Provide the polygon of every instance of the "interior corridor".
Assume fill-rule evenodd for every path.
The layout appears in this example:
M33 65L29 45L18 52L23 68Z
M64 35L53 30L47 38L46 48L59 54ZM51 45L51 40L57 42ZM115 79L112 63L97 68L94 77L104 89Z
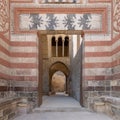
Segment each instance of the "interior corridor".
M68 96L61 94L57 94L59 95L51 96L45 96L43 97L43 101L42 105L38 108L35 108L32 113L28 114L25 114L21 116L14 119L15 120L112 120L112 119L105 115L104 114L91 112L86 109L81 107L79 103L80 102L78 102L74 99L72 97L68 97Z

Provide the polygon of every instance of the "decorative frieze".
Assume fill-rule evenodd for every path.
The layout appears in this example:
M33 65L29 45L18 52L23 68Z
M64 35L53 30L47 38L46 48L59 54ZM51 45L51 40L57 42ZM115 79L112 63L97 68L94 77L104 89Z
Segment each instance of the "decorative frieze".
M113 13L114 11L113 16L113 22L114 32L119 33L120 33L120 1L118 0L114 0L113 4L114 2L114 9Z
M97 30L102 29L102 24L101 26L102 20L102 15L100 14L93 14L89 13L83 14L54 14L50 13L52 14L42 14L36 13L32 13L30 14L21 14L20 17L20 29L27 30L37 30L35 29L42 30Z
M38 30L76 30L74 31L81 30L85 30L86 32L93 33L93 32L98 33L102 33L107 32L107 23L106 25L107 16L105 15L107 11L106 12L106 8L99 8L101 9L93 8L88 8L90 9L85 8L81 9L82 8L73 8L72 10L68 8L61 8L57 9L51 8L43 8L35 9L34 11L30 8L23 9L19 8L16 8L15 12L15 16L14 31L17 33L30 32L28 33L35 32Z
M10 0L0 0L0 32L7 32L9 28L9 2L8 1Z

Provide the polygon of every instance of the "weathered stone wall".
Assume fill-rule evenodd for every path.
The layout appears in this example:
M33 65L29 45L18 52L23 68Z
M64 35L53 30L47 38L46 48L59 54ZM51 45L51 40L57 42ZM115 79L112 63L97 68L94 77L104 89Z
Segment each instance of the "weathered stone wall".
M83 91L83 98L84 106L91 108L91 104L97 99L101 96L104 95L110 95L111 88L110 87L110 82L112 79L112 73L111 64L112 60L111 55L111 18L111 10L110 12L111 7L111 3L107 2L108 3L104 3L104 1L103 1L99 2L91 1L91 2L94 6L94 4L98 5L97 4L101 5L102 2L104 6L105 4L107 5L107 9L106 13L107 17L107 23L104 27L108 26L107 27L107 29L106 34L85 34L85 51L84 70L84 74Z
M120 23L119 25L120 21L119 23L120 17L120 11L119 9L120 5L120 1L113 1L113 33L112 48L112 64L113 80L111 82L111 89L112 93L111 91L111 96L118 97L120 97L120 91L119 93L120 89Z
M12 96L12 95L13 94L9 95L10 92L9 92L11 89L11 84L10 86L11 82L10 75L11 75L10 66L10 26L9 28L10 24L10 17L9 8L10 10L9 6L10 8L9 0L1 0L0 3L0 102L1 102Z
M17 115L18 117L18 104L20 101L20 99L10 99L12 100L5 101L1 104L0 102L0 120L11 120L15 118Z
M18 96L23 96L27 97L31 100L38 100L36 99L37 95L38 79L38 46L37 41L38 43L37 35L19 35L11 34L11 50L10 48L11 56L11 76L13 89L15 90Z
M112 63L111 54L111 40L99 41L99 40L97 41L86 41L85 44L85 60L84 79L83 87L84 93L84 105L87 107L92 107L90 106L94 101L95 100L99 98L99 97L103 95L107 95L109 96L111 92L110 81L112 80L112 76L111 61Z
M120 39L120 35L116 36L113 40L112 45L112 68L113 72L112 70L113 74L113 79L110 84L111 86L111 96L118 97L120 97L120 91L119 93L120 89L120 54L119 50L120 46L120 41L119 43Z
M81 62L82 64L81 59L82 61L81 53L82 55L81 50L81 45L80 48L79 48L77 53L73 60L71 62L71 89L70 87L71 91L71 95L77 100L80 101L80 83L81 79L80 76L82 75L81 72L81 64L82 66Z
M120 43L119 45L120 36L119 16L120 16L119 13L120 2L118 1L113 1L113 7L112 16L113 24L111 34L111 41L103 41L104 44L104 48L103 48L99 50L101 51L106 49L103 49L106 48L110 51L106 54L107 56L105 60L103 57L105 54L105 52L103 51L102 55L98 54L93 57L96 57L96 59L98 55L103 59L98 58L100 59L97 60L98 59L91 60L95 62L99 60L102 61L107 62L102 65L107 69L101 74L105 73L104 76L99 77L97 76L100 72L100 67L103 68L101 65L103 64L97 64L90 66L92 65L88 64L89 67L91 67L95 68L96 71L94 72L95 76L90 78L88 77L90 80L85 82L84 87L88 89L85 89L84 104L93 109L98 112L103 112L112 117L113 119L118 120L119 120L120 116L120 108L119 104L120 100L120 95L119 90L120 92L120 88L119 71L120 73L119 66L120 65L119 58L119 51ZM99 49L99 46L103 46L102 44L102 40L101 42L97 42L93 44L90 43L92 42L86 42L86 46L92 46L92 47L92 49L96 47L93 47L93 46L97 46L98 49L94 49L97 50ZM87 54L87 56L92 56L89 54ZM94 73L90 73L91 76ZM99 70L96 68L99 67ZM97 79L101 79L102 80L97 80ZM86 60L87 58L87 57L85 58ZM94 84L94 88L93 86ZM86 100L88 101L85 101Z
M17 21L15 15L15 8L18 7L24 7L22 6L29 7L31 4L31 7L35 5L33 0L11 0L11 5L10 3L11 10L10 8L11 20L11 26L10 24L11 32L11 46L10 50L11 54L11 75L13 90L16 92L17 96L27 97L29 100L34 102L34 104L37 100L38 78L38 42L38 38L37 33L27 33L19 34L18 35L17 30L13 29L15 28L15 24ZM25 19L24 22L26 21Z

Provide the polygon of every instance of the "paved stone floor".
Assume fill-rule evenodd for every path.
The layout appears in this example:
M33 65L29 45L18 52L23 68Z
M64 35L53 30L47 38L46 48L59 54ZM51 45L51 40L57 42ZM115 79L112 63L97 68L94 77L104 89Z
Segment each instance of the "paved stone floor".
M58 96L45 96L43 97L43 101L44 101L40 108L34 108L36 109L32 112L34 113L28 114L27 115L25 114L23 115L14 119L15 120L113 120L107 116L103 114L91 112L81 107L78 102L74 99L70 97L61 95L56 95Z

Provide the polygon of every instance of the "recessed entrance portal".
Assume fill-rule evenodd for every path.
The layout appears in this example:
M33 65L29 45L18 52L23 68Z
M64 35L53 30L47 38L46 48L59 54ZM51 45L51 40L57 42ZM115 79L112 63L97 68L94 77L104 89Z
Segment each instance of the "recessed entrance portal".
M69 95L73 97L81 103L82 106L82 91L83 85L82 87L83 71L83 46L83 40L84 32L82 31L69 31L61 30L63 31L57 30L59 31L40 31L38 32L39 42L39 57L38 55L39 61L39 65L38 70L39 68L39 73L38 100L39 100L38 105L41 105L42 103L42 96L45 95L51 95L55 94L59 92L65 92ZM77 65L72 63L76 63L77 61ZM75 85L74 83L75 81Z

